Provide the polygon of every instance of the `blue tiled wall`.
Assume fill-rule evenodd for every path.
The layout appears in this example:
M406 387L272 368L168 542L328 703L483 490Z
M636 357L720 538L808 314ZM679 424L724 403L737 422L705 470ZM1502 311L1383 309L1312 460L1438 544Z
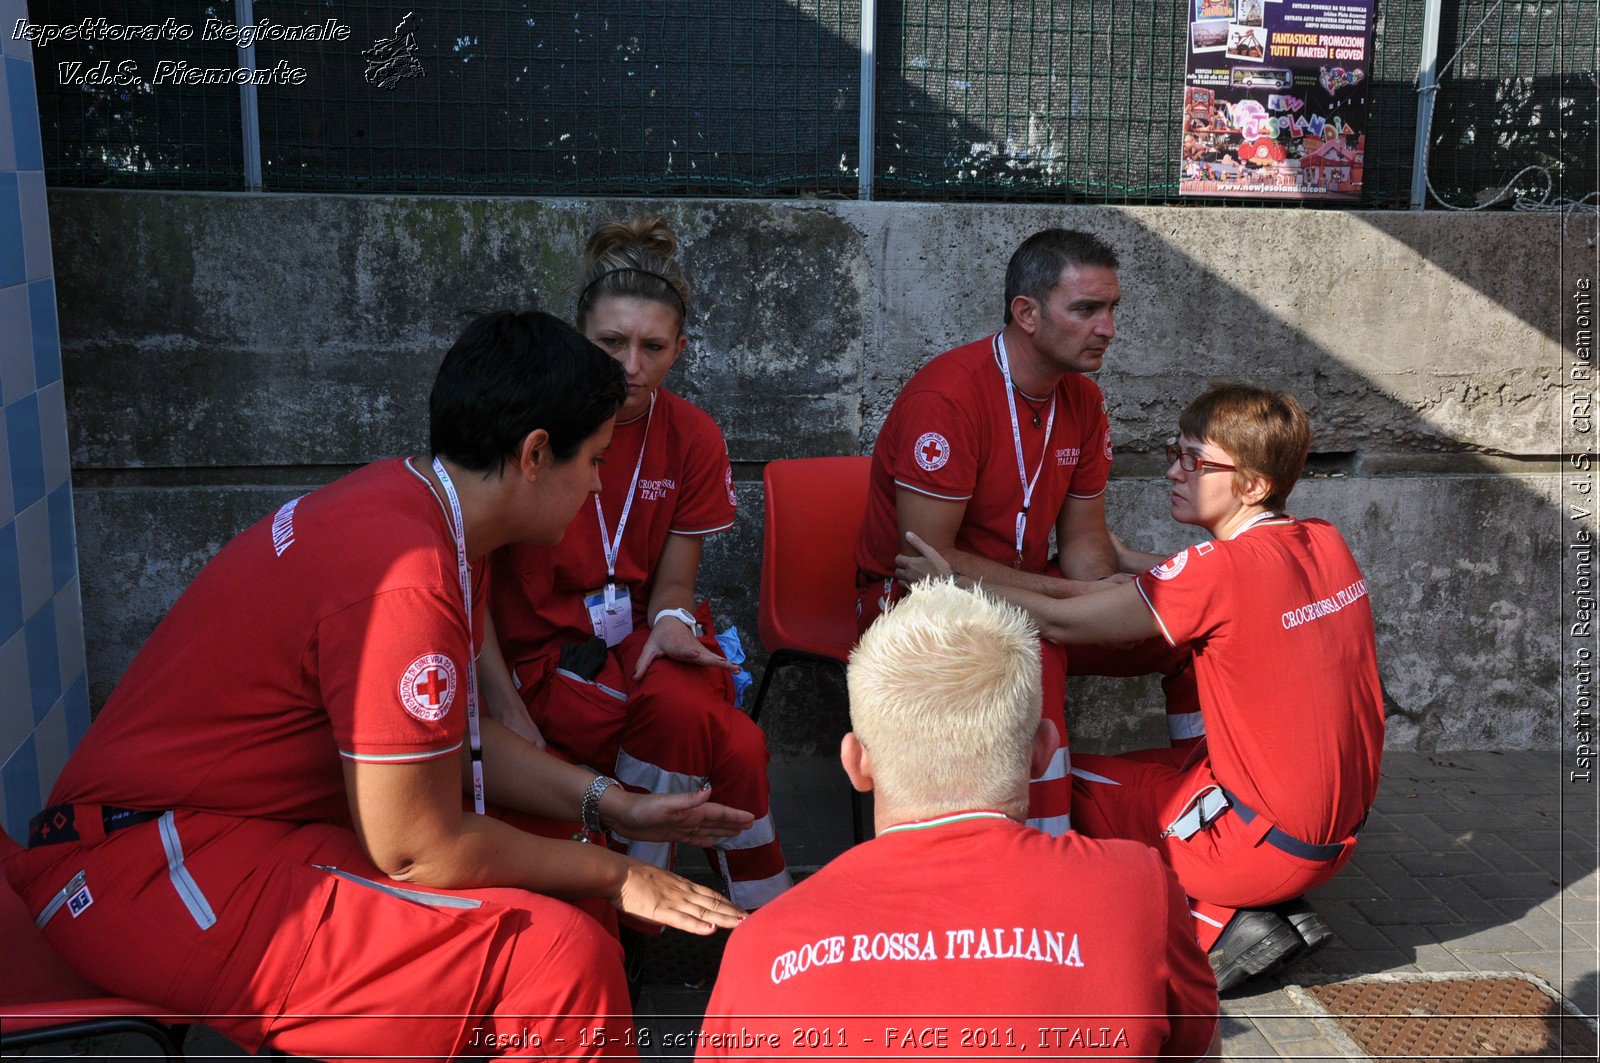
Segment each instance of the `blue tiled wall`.
M32 54L27 43L11 41L9 30L24 13L24 0L0 0L0 115L0 821L13 838L23 838L27 821L41 806L69 751L88 726L89 712L59 338Z

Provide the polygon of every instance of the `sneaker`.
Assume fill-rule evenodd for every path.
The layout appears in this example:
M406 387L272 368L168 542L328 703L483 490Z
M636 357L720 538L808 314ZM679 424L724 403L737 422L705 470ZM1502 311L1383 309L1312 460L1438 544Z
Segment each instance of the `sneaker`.
M1330 925L1310 904L1305 898L1301 897L1273 906L1269 909L1288 921L1304 942L1305 949L1298 958L1303 958L1327 945L1334 936Z
M1219 992L1224 992L1251 978L1271 972L1301 953L1306 945L1293 926L1283 917L1272 911L1264 909L1241 909L1232 918L1208 956L1216 978Z

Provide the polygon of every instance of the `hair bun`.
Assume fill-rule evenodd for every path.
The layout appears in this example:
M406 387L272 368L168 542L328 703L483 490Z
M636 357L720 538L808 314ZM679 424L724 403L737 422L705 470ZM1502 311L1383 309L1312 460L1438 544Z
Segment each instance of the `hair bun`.
M587 261L599 261L612 253L634 248L668 260L676 253L678 241L666 219L660 215L649 216L637 215L628 219L605 222L598 226L590 238L585 255Z
M675 256L678 240L666 218L658 214L604 222L598 225L588 240L578 278L570 289L578 297L575 318L580 327L594 301L603 296L637 298L664 303L677 309L682 318L687 318L691 289Z

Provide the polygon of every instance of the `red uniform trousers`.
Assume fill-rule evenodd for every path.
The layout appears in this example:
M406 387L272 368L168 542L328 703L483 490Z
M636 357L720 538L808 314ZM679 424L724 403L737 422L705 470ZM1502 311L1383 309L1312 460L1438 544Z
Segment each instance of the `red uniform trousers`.
M1331 878L1349 861L1356 839L1346 839L1342 854L1329 861L1306 860L1267 843L1263 837L1274 825L1260 814L1248 825L1229 811L1186 839L1161 833L1189 808L1199 794L1217 784L1203 745L1193 750L1151 749L1118 756L1080 755L1073 765L1075 827L1090 838L1128 838L1149 844L1160 852L1191 899L1200 944L1209 951L1237 909L1264 906L1295 898Z
M416 887L388 879L370 863L353 831L338 826L180 812L93 840L44 845L12 855L4 871L35 915L81 870L92 901L75 917L63 906L43 928L51 944L76 970L107 989L198 1017L253 1053L264 1045L298 1056L340 1061L374 1056L599 1055L624 1043L633 1019L618 944L594 920L567 903L515 888L452 890ZM78 815L78 823L98 822L98 815Z
M767 771L769 755L763 731L734 705L731 676L719 670L656 657L638 683L631 679L650 630L642 627L612 649L600 673L591 682L559 668L556 653L517 668L518 685L530 716L553 749L579 763L614 773L620 781L644 792L665 793L698 791L709 781L714 799L755 816L754 825L738 835L719 840L712 852L735 904L748 910L766 903L792 885L770 813ZM628 854L662 867L670 867L673 846L664 842L629 842ZM714 636L701 641L716 650Z
M1189 748L1205 734L1200 719L1197 689L1187 652L1173 649L1157 637L1131 647L1081 646L1068 647L1040 638L1044 718L1055 723L1062 744L1043 774L1030 781L1029 825L1057 836L1072 828L1073 788L1065 715L1066 679L1069 675L1135 676L1162 672L1169 727L1176 747ZM905 592L905 587L893 579L865 580L858 575L857 622L860 634ZM1060 576L1054 567L1046 574Z

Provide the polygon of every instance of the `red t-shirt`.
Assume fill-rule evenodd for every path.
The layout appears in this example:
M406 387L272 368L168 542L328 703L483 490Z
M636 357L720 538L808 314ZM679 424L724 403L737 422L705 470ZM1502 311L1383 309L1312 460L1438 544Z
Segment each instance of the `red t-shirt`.
M616 583L630 589L635 629L645 625L655 567L669 534L704 536L727 529L735 521L736 501L726 443L719 429L703 410L661 388L652 414L617 425L601 471L601 494L607 536L614 536L638 464L638 483L616 559ZM582 598L607 582L607 568L594 501L587 499L557 546L516 545L497 551L491 564L492 612L500 644L511 667L550 652L559 644L594 636Z
M148 809L182 809L300 821L350 823L340 757L387 762L417 761L452 755L464 742L469 646L451 520L426 480L405 460L373 464L283 506L236 537L205 566L146 642L66 765L52 793L52 803L89 802ZM475 570L475 644L481 637L482 563Z
M1197 944L1187 903L1173 875L1150 848L1128 841L1051 836L990 813L964 813L897 828L852 849L753 915L731 934L697 1046L699 1059L843 1056L964 1058L1026 1055L1196 1058L1206 1050L1215 1029L1219 1001L1208 960Z
M1137 585L1169 644L1191 647L1212 766L1218 781L1283 830L1308 843L1328 843L1348 838L1370 806L1378 784L1384 725L1372 613L1365 580L1340 533L1326 521L1278 516L1260 520L1228 540L1194 545L1136 579Z
M1037 474L1023 546L1022 569L1040 572L1049 558L1049 537L1067 497L1093 498L1104 492L1112 459L1108 420L1099 386L1081 374L1067 372L1056 386L1054 425L1050 425L1048 404L1040 413L1040 428L1032 427L1033 409L1008 388L998 361L998 333L935 357L909 380L887 417L874 447L867 512L856 548L857 568L878 579L894 573L894 556L902 551L897 523L896 492L900 487L939 499L966 502L966 508L955 546L1007 566L1016 562L1016 518L1024 499L1008 405L1014 401L1024 463L1030 481Z

